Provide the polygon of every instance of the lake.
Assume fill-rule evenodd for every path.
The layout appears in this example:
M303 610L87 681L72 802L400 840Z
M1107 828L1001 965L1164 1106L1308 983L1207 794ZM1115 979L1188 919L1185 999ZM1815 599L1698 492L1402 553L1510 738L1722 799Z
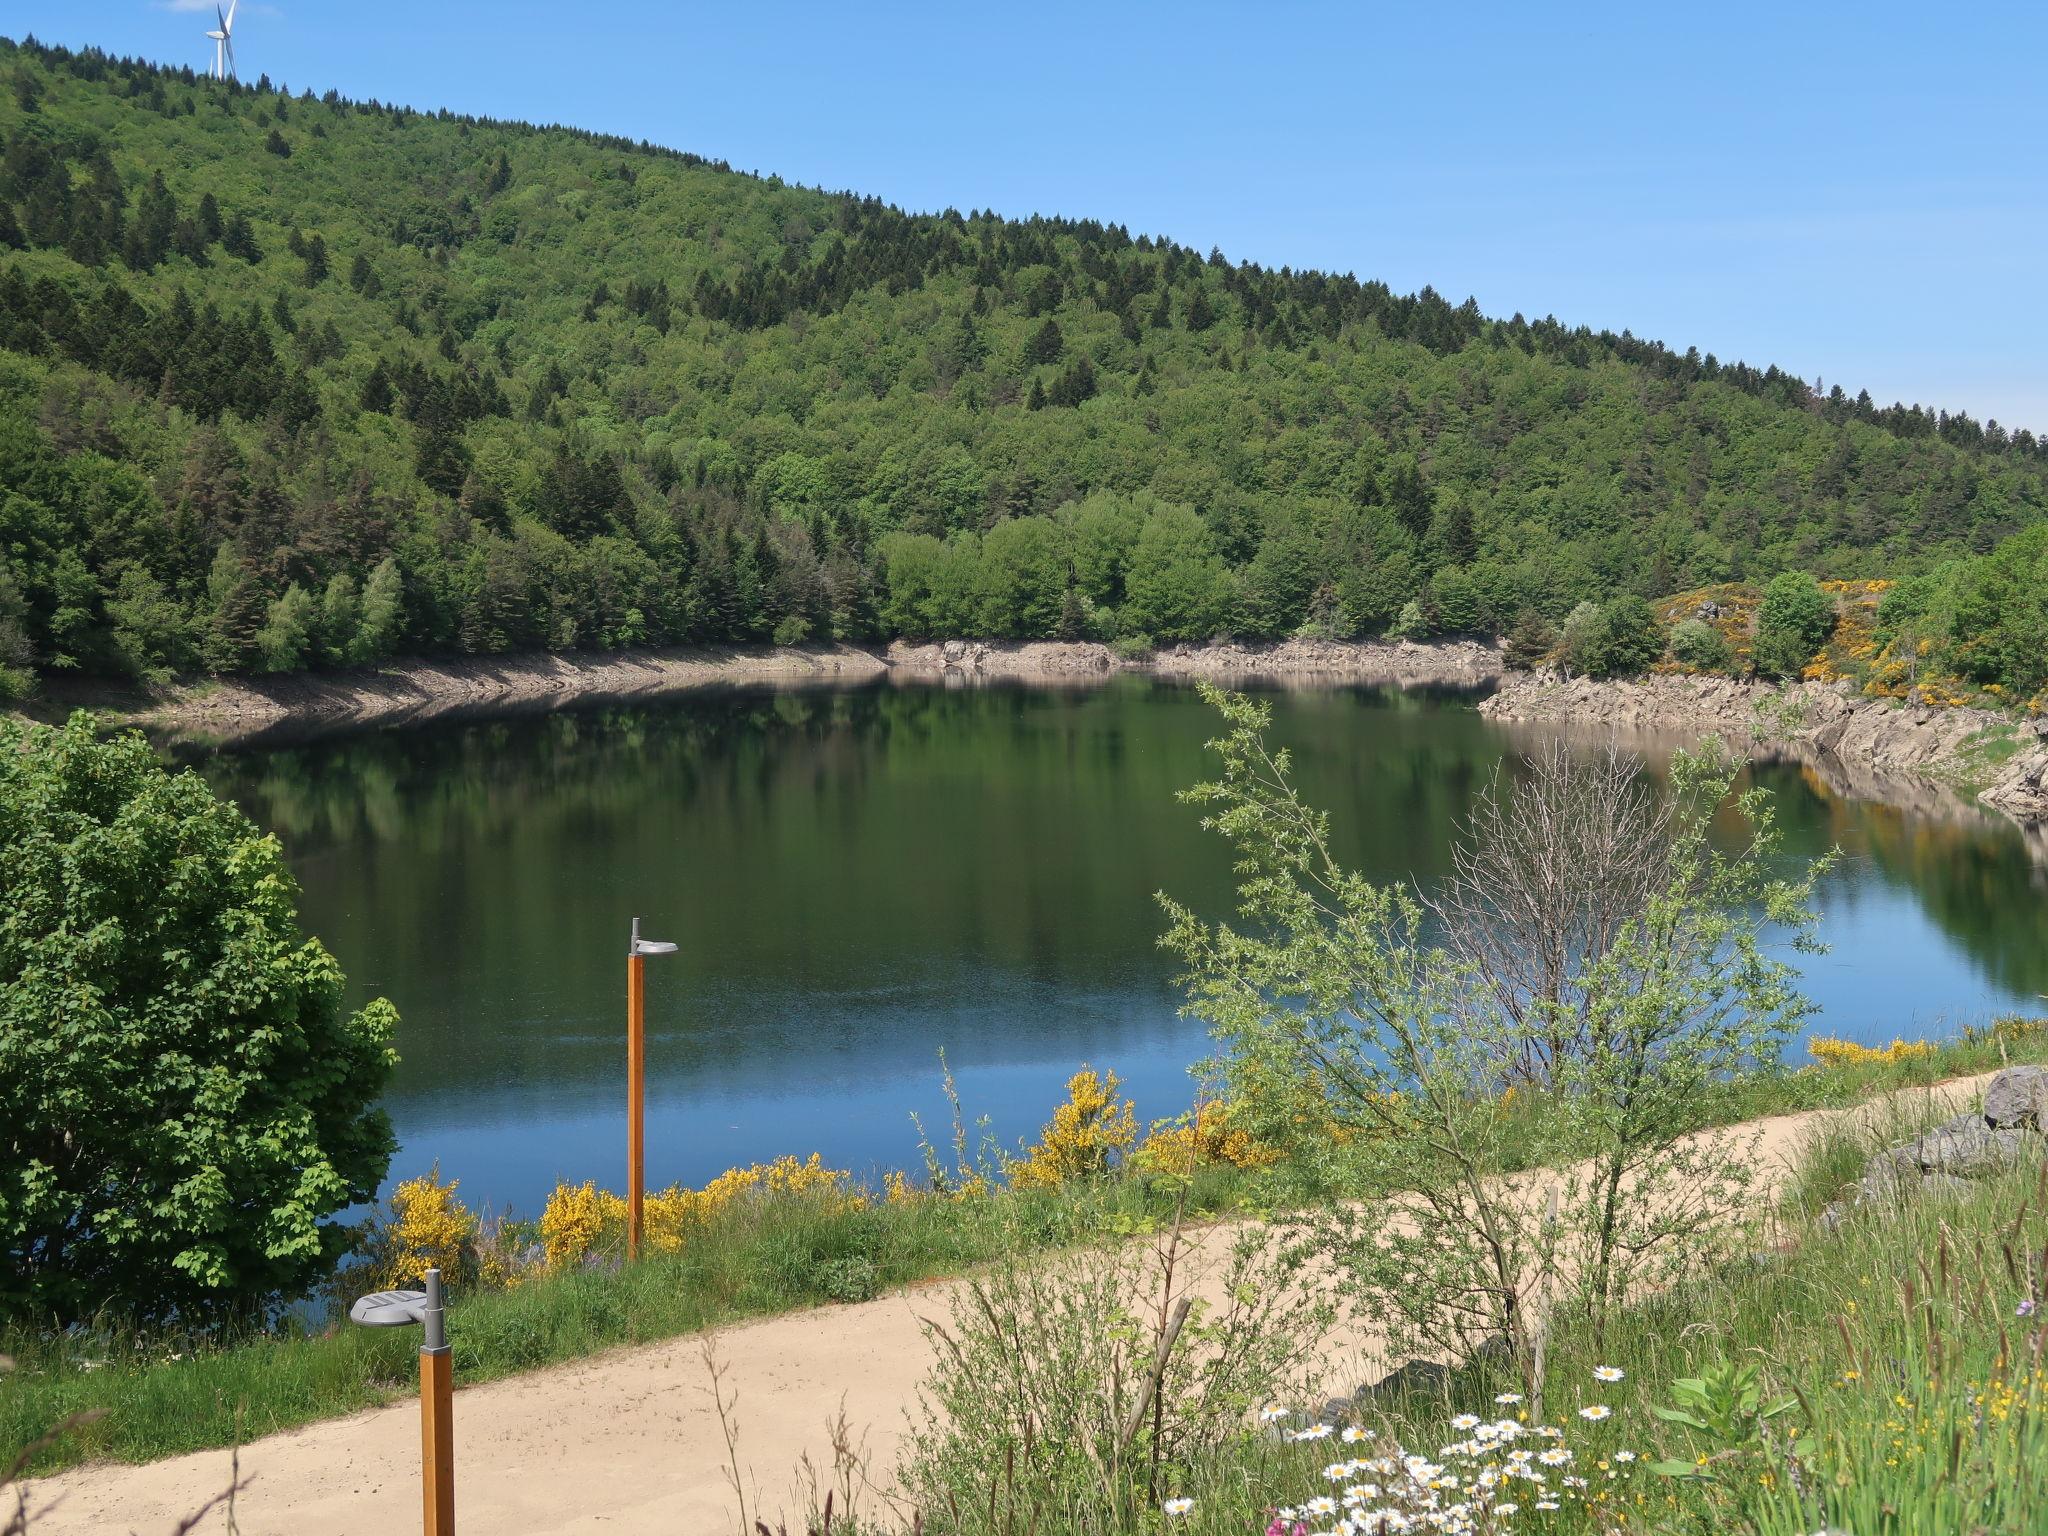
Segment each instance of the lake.
M682 953L649 962L649 1178L657 1186L792 1151L860 1170L921 1165L912 1111L942 1140L950 1125L939 1070L943 1050L970 1117L986 1114L1005 1145L1036 1131L1080 1063L1116 1070L1144 1119L1185 1110L1207 1040L1200 1022L1179 1018L1155 891L1222 915L1231 903L1227 851L1174 792L1208 774L1217 719L1189 689L1129 677L1086 690L879 685L825 691L708 691L664 701L378 731L287 747L179 753L281 840L303 888L302 916L346 967L353 999L388 995L404 1017L388 1104L401 1141L394 1179L439 1165L471 1201L533 1215L556 1178L623 1184L624 956L631 917ZM1802 960L1821 1031L1867 1042L1945 1033L2048 993L2048 883L2014 828L1839 799L1797 767L1755 770L1777 793L1792 852L1844 851L1821 893L1829 954ZM1294 751L1304 793L1331 813L1341 856L1380 879L1437 880L1465 807L1518 741L1455 696L1331 687L1273 694L1276 737Z

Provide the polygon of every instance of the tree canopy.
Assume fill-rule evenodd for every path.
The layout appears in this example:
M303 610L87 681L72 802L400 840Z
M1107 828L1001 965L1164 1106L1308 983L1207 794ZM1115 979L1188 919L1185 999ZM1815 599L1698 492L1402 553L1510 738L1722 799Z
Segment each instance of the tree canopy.
M0 683L52 668L141 675L334 667L404 654L931 634L1185 638L1381 632L1503 631L1523 612L1557 623L1578 605L1813 569L1839 578L1907 574L1987 553L2048 508L2048 446L1962 414L1878 402L1688 348L1513 316L1344 274L1267 268L1097 221L902 210L614 137L237 84L98 53L0 46L0 389Z
M330 953L300 931L279 846L190 772L168 774L139 735L102 739L84 713L59 730L0 718L0 1071L0 1316L68 1322L109 1311L135 1318L201 1322L301 1292L326 1275L346 1244L336 1213L373 1197L395 1146L387 1117L374 1106L393 1060L394 1009L382 999L345 1013L342 974Z

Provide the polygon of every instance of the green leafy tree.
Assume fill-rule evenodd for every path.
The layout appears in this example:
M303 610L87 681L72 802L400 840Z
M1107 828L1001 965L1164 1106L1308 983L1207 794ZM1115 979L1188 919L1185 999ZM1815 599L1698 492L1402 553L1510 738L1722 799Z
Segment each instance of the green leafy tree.
M1164 506L1147 516L1133 550L1127 578L1126 627L1162 640L1200 640L1211 636L1226 617L1230 593L1225 565L1213 551L1207 527L1196 513L1185 507Z
M1717 750L1675 759L1668 805L1628 789L1636 765L1595 766L1590 784L1572 753L1555 751L1527 796L1496 786L1496 817L1529 851L1522 890L1501 892L1486 880L1481 909L1443 908L1450 945L1404 885L1375 886L1334 859L1328 817L1299 800L1287 752L1269 746L1270 706L1203 687L1224 718L1221 777L1185 793L1236 852L1240 923L1210 922L1167 897L1168 946L1182 961L1190 1011L1210 1023L1223 1046L1222 1075L1248 1129L1325 1167L1340 1156L1348 1195L1313 1218L1310 1239L1399 1351L1465 1359L1485 1340L1504 1341L1541 1411L1540 1319L1562 1311L1586 1317L1596 1336L1626 1297L1681 1284L1739 1234L1755 1153L1748 1143L1691 1137L1711 1114L1709 1089L1732 1072L1769 1070L1809 1009L1790 964L1767 953L1779 933L1811 948L1815 867L1784 879L1768 794L1754 789L1729 799L1735 765ZM1576 906L1533 903L1546 930L1566 939L1556 977L1533 976L1525 946L1489 946L1493 926L1554 887L1562 867L1600 922L1578 925ZM1540 1061L1545 1093L1523 1117L1500 1112L1518 1063ZM1556 1169L1547 1202L1514 1187L1505 1175L1524 1166ZM1711 836L1717 817L1732 811L1749 832L1731 851ZM1473 870L1486 845L1467 839L1460 868Z
M1790 570L1777 576L1766 586L1759 608L1752 654L1758 672L1775 677L1796 676L1828 638L1834 624L1834 605L1810 573Z
M270 1299L300 1294L328 1273L348 1240L335 1215L372 1197L394 1148L389 1123L375 1105L391 1066L396 1014L382 999L348 1014L341 972L326 950L300 932L280 848L192 773L168 774L139 735L106 739L83 713L59 730L0 719L0 881L9 897L0 925L0 1115L12 1153L0 1166L0 1306L14 1318L68 1322L102 1314L190 1322L254 1314Z

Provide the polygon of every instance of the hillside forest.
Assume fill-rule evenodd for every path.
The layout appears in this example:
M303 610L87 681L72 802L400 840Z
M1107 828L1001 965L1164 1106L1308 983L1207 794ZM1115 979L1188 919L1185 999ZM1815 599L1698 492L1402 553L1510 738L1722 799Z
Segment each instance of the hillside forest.
M1344 275L1265 268L1106 223L976 212L914 214L637 142L197 77L191 70L0 41L0 686L19 694L53 671L149 679L373 664L406 655L948 636L1099 638L1133 646L1223 636L1515 633L1529 650L1600 609L1620 665L1655 664L1671 634L1637 632L1649 598L1723 585L1753 593L1784 572L1899 584L1875 644L1909 643L1960 677L2022 699L2048 682L2048 439L1670 345L1513 316Z

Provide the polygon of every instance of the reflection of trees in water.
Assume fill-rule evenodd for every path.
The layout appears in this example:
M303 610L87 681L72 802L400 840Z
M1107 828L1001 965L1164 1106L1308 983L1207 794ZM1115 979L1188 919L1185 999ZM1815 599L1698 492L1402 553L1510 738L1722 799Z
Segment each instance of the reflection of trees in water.
M203 759L201 770L280 836L304 886L307 923L337 951L358 990L388 993L404 1012L402 1091L543 1093L616 1075L619 953L628 916L685 943L685 957L661 977L654 1022L678 1021L662 1049L671 1068L785 1081L928 1060L943 1030L956 1047L981 1040L990 1059L1046 1059L1105 1029L1169 1028L1171 1001L1151 892L1169 887L1221 915L1232 905L1226 856L1173 794L1214 767L1202 748L1217 723L1190 690L1123 681L1094 690L891 688L705 692L687 698L383 732ZM1341 858L1375 877L1432 883L1445 867L1450 834L1509 740L1477 715L1409 695L1339 691L1275 696L1276 736L1293 750L1304 796L1328 811ZM2048 922L2027 861L1998 828L1943 825L1818 793L1790 769L1767 769L1793 850L1811 855L1837 843L1917 900L2003 988L2048 989Z
M2018 828L1966 811L1937 816L1872 802L1846 800L1828 792L1803 770L1781 767L1763 771L1765 781L1779 791L1780 814L1790 851L1808 856L1837 845L1894 889L1911 894L1923 911L2005 991L2023 994L2048 993L2048 870L2029 856Z

